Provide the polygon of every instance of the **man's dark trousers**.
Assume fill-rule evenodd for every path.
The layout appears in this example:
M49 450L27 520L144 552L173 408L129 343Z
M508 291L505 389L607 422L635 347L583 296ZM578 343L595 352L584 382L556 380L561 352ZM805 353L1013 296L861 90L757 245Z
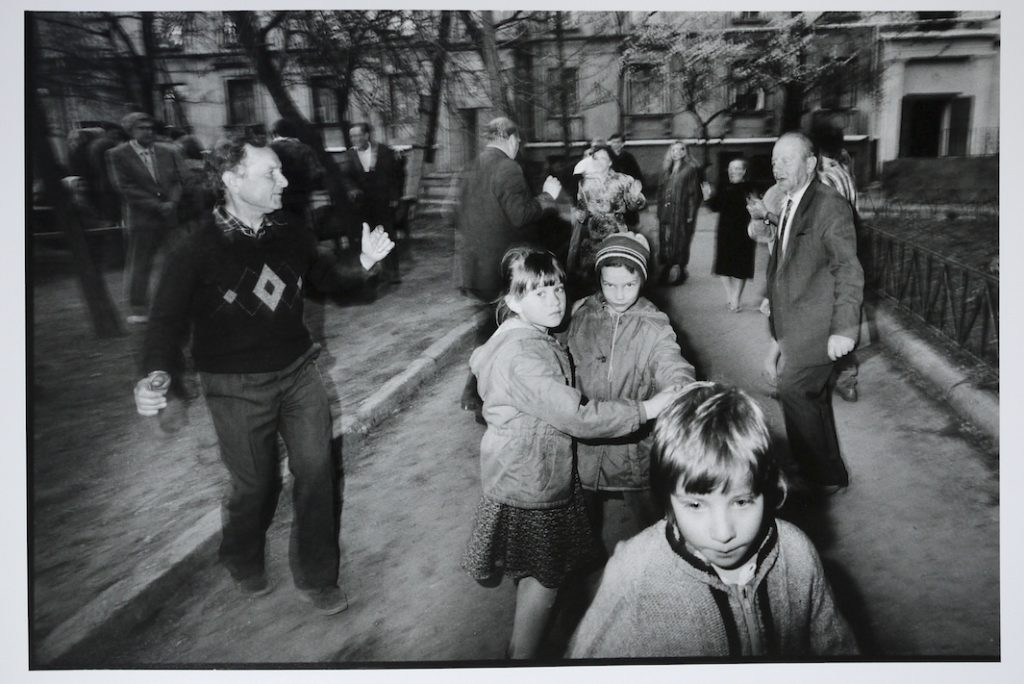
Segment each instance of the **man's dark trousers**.
M159 227L138 228L129 226L126 230L126 284L127 298L133 314L142 315L148 314L150 281L157 252L167 236L167 229Z
M778 389L791 452L803 472L816 484L825 486L848 485L848 474L841 457L835 428L829 379L833 371L833 364L806 366L791 366L784 363L779 378Z
M317 589L336 585L339 565L338 527L339 519L338 475L331 452L331 421L328 399L316 362L316 346L287 367L277 372L236 374L202 373L201 378L220 446L221 457L230 474L230 490L224 502L222 540L218 556L237 580L263 573L265 539L275 511L281 486L278 463L277 434L281 435L288 450L289 468L293 476L293 518L290 547L290 563L295 585L301 589Z

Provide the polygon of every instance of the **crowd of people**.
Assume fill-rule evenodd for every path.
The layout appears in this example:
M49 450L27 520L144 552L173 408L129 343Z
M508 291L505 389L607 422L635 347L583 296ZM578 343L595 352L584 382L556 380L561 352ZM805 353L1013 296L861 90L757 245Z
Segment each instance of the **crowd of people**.
M466 177L457 225L487 243L486 252L471 246L463 255L463 286L486 279L489 289L480 298L496 303L495 326L473 353L463 403L486 426L480 456L482 492L461 566L474 580L491 587L508 576L518 587L508 658L537 658L561 591L583 591L588 606L565 652L571 658L722 656L822 657L856 655L857 645L835 602L813 545L797 527L775 517L790 491L822 496L849 484L835 432L829 381L836 364L856 345L864 277L857 259L853 204L818 175L824 158L801 132L783 134L772 150L773 203L770 208L747 179L747 160L731 161L726 185L715 191L680 140L668 146L658 193L658 259L644 235L631 229L626 215L646 206L641 178L615 170L616 150L596 139L574 169L576 192L566 264L537 244L531 227L563 188L548 176L542 200L531 196L522 171L513 163L521 141L514 123L502 117L489 123L487 148ZM741 389L695 378L694 367L683 357L668 317L642 294L656 260L662 285L685 283L698 208L704 202L719 213L714 272L723 278L728 308L737 312L743 287L753 276L756 239L772 244L765 300L790 454L772 447L762 409ZM606 506L612 498L622 499L631 520L617 531L610 560L603 527Z
M569 658L718 656L845 657L858 652L851 631L838 611L814 547L800 530L775 516L790 491L823 492L850 484L836 441L830 390L832 375L856 345L864 277L857 259L853 204L833 188L846 179L803 133L784 133L772 151L774 189L762 198L748 179L745 159L729 163L727 185L713 189L682 141L673 141L665 156L657 196L657 245L639 233L640 211L647 205L642 174L621 133L594 142L575 170L571 238L564 256L540 247L537 226L569 188L551 175L536 196L515 160L522 142L514 121L499 117L486 126L487 145L463 176L456 229L462 233L461 289L494 311L493 325L482 327L461 401L485 427L480 449L481 494L461 565L472 578L490 587L508 577L516 583L516 602L508 658L537 658L562 590L582 592L587 607L565 653ZM289 553L294 584L319 613L334 614L348 607L339 583L339 490L327 394L315 364L319 349L302 321L304 287L333 292L376 277L400 281L395 251L395 217L401 195L399 164L388 147L374 142L370 124L355 124L343 165L345 190L362 229L346 251L320 249L309 195L324 182L324 169L287 119L266 130L238 131L205 152L193 136L158 143L151 117L133 112L121 124L129 139L103 153L111 185L120 195L128 245L129 322L146 325L135 405L142 416L160 413L184 371L182 349L189 344L229 476L219 557L242 593L257 597L273 590L265 569L265 541L279 495L278 437L286 444L295 500ZM771 444L763 412L746 391L699 378L681 351L668 316L643 294L648 283L683 285L698 211L703 201L720 214L714 272L723 278L728 308L738 310L744 283L752 277L756 240L771 244L765 308L774 345L771 354L789 445L788 458ZM630 519L608 540L605 514L612 500L622 500ZM152 302L147 289L156 253L175 231L169 245Z

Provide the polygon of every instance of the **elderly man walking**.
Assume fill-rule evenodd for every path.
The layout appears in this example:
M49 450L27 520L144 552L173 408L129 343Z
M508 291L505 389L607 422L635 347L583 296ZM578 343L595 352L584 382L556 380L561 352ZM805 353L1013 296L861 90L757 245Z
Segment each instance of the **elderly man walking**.
M461 236L461 290L487 304L492 303L501 291L500 265L503 255L511 245L523 242L537 242L536 224L545 212L555 210L554 200L561 191L561 184L550 175L545 181L542 194L537 198L531 194L522 170L515 161L521 142L516 124L508 118L500 117L489 122L486 127L487 146L463 174L456 227ZM471 372L462 396L462 408L479 413L481 406L474 377ZM483 343L496 328L490 324L479 331L478 342Z
M849 478L839 450L829 388L834 363L853 350L858 335L864 280L862 268L857 258L853 212L848 201L816 178L817 161L811 141L801 133L786 133L774 145L772 157L773 172L780 190L784 193L777 240L768 265L768 293L771 331L781 350L781 370L779 376L779 391L790 449L805 475L816 485L847 487Z
M122 198L122 213L127 236L126 287L130 309L127 321L131 323L144 323L148 320L149 286L153 264L160 245L177 224L177 211L182 192L185 162L175 146L155 142L154 121L147 113L135 112L125 116L120 124L132 139L106 152L110 179Z
M372 232L364 223L361 255L340 266L320 254L310 231L274 220L267 215L281 208L286 181L275 151L242 137L218 143L210 158L223 192L223 200L169 257L154 302L143 353L143 378L134 386L137 412L151 417L166 406L166 387L176 368L177 350L191 331L193 355L219 442L221 457L230 474L230 487L225 501L219 557L243 592L253 597L272 591L264 567L265 537L276 507L280 488L277 446L279 434L288 449L288 465L294 479L290 557L293 579L303 598L325 615L346 609L347 598L337 585L339 562L338 477L330 445L332 434L328 397L315 361L318 350L303 322L303 284L332 291L363 277L395 246L380 227ZM358 273L342 273L341 266L349 266Z

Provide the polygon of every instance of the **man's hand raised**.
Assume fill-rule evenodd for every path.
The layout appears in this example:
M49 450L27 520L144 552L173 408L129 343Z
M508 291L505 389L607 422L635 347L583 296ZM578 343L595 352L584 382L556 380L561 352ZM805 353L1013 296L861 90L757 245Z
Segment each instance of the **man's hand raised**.
M396 245L384 230L382 226L378 226L371 231L369 225L363 222L360 261L364 268L368 270L375 264L387 256Z

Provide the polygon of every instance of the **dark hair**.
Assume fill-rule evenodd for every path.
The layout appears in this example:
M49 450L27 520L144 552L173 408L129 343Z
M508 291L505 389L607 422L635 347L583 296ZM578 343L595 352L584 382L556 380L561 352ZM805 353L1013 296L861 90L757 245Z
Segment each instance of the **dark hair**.
M518 128L512 120L506 117L499 117L489 121L485 128L485 136L489 142L500 142L506 140L513 135L518 135Z
M565 272L555 255L548 251L528 245L520 245L509 248L503 256L501 264L502 291L496 303L496 317L499 324L515 315L508 307L505 301L507 295L519 300L526 294L536 289L565 282Z
M605 151L608 156L610 161L615 159L615 154L612 148L608 144L604 143L599 143L591 147L591 158L599 151Z
M625 134L617 130L616 132L607 137L609 141L617 138L620 139L625 143L627 139Z
M181 150L186 159L199 160L203 160L203 147L199 140L196 136L189 134L185 134L176 139L176 143Z
M349 125L349 131L353 128L360 128L365 135L371 135L373 131L373 127L370 123L366 122L357 122Z
M829 122L823 122L813 125L809 136L814 146L824 155L834 159L837 159L841 153L844 143L844 137L842 129Z
M277 137L294 138L298 138L299 134L299 127L292 119L282 118L274 122L272 127L272 131Z
M655 425L650 474L652 490L667 512L671 513L671 495L680 490L694 494L706 494L740 485L749 485L754 495L764 495L766 512L780 507L785 499L786 485L770 449L770 437L762 410L750 396L737 388L713 382L695 382L687 386L659 416Z

